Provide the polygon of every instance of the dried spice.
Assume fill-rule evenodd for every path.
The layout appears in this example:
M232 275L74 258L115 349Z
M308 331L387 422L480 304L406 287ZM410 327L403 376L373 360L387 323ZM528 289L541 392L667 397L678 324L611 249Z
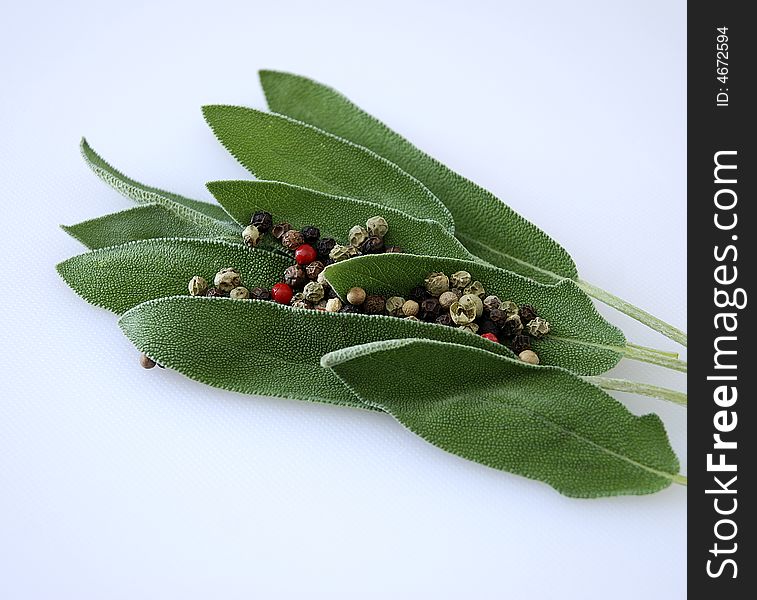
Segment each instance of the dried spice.
M284 222L272 226L271 233L272 237L280 242L284 234L292 229L291 224Z
M442 308L445 309L449 308L454 302L458 301L459 297L454 292L450 291L446 291L439 296L439 302Z
M406 316L417 316L420 308L419 303L414 300L406 300L402 306L402 313Z
M518 354L519 359L524 362L529 364L536 365L540 364L539 358L537 354L531 350L524 350Z
M189 281L188 288L190 295L195 296L204 296L208 289L208 285L206 280L202 277L198 276L195 276Z
M325 308L327 312L331 312L333 313L340 312L342 308L342 301L338 298L331 298L327 300Z
M408 299L413 300L419 304L425 299L430 297L430 295L426 290L425 286L415 286L408 295Z
M423 300L419 306L419 318L424 321L435 321L440 314L441 310L441 307L437 298L431 297Z
M528 325L532 320L538 316L533 306L529 305L522 305L520 308L518 313L523 324Z
M232 289L229 295L231 299L248 299L250 296L249 290L242 286Z
M321 261L315 260L306 266L306 275L308 279L312 280L317 281L322 284L326 282L321 280L321 275L325 267Z
M450 308L450 315L455 324L460 325L466 325L473 322L475 318L475 307L471 305L464 306L459 302L454 302Z
M294 293L291 287L286 283L281 282L274 285L271 290L271 296L274 301L280 304L289 304L293 297Z
M472 306L475 311L476 318L483 316L483 303L480 297L472 294L466 294L461 297L458 301L461 305L466 306Z
M488 295L483 301L484 308L484 312L487 313L493 309L500 309L501 301L499 297L494 295Z
M221 270L214 276L214 285L223 292L229 292L236 287L241 286L241 275L237 269L229 267Z
M317 256L317 252L314 247L309 244L305 243L296 248L295 253L295 260L298 264L303 266L307 265L316 260Z
M550 323L540 317L535 317L528 323L527 328L529 334L536 338L540 338L549 333L550 329Z
M140 355L140 365L145 369L151 369L155 367L157 363L150 358L144 353Z
M272 225L272 216L269 212L261 211L256 211L253 215L249 224L257 228L260 234L265 234L271 229Z
M425 288L433 297L438 297L443 293L449 290L449 279L446 274L439 272L435 272L428 275L425 280Z
M388 232L389 228L387 221L382 216L374 216L376 217L369 218L366 223L366 227L369 235L383 239Z
M499 339L495 333L487 332L481 332L481 328L479 326L479 332L482 338L483 338L496 343L499 343Z
M450 279L450 285L455 288L463 289L471 283L472 277L470 273L462 270L457 272L453 273Z
M348 303L344 304L339 312L344 313L351 313L356 314L361 313L361 308L357 306Z
M363 254L375 254L383 252L385 250L385 246L382 238L375 236L370 236L360 245L360 249Z
M289 230L283 234L281 238L281 242L283 246L289 249L294 250L304 243L304 238L302 234L298 231L294 230Z
M242 231L242 236L244 244L249 247L256 247L260 242L263 236L258 227L254 225L249 225Z
M402 316L402 309L405 302L404 298L397 296L393 296L388 298L385 304L385 309L388 314L392 316Z
M332 249L329 254L329 258L336 262L348 259L358 255L359 251L354 246L350 245L344 245L336 244Z
M294 288L302 287L306 283L307 279L306 273L302 266L298 265L292 265L285 270L283 278L285 283Z
M455 326L455 324L448 312L441 315L434 320L438 324L446 326Z
M386 253L403 253L403 251L401 247L397 246L387 246L385 250Z
M500 310L506 313L507 317L514 315L519 314L519 308L517 304L511 301L504 301L506 302L501 302L500 306Z
M218 288L214 287L209 289L208 290L205 295L207 297L223 297L227 296L227 293L225 293Z
M363 227L359 225L356 225L349 230L348 237L349 244L356 247L360 247L368 238L368 231Z
M483 299L485 296L485 290L483 284L479 281L475 281L467 286L463 288L463 293L467 295L469 294L478 296Z
M325 291L323 285L317 282L311 281L305 285L302 293L304 299L315 304L323 299L325 295Z
M318 227L310 225L303 227L300 231L306 244L315 245L319 241L320 235L320 230Z
M271 300L271 295L270 291L264 288L258 287L254 287L250 292L250 299L269 301L267 300Z
M364 289L359 287L352 287L347 293L346 298L348 303L355 305L361 305L365 302L366 298L366 293Z
M525 335L516 335L512 340L510 344L511 348L515 354L519 354L525 350L531 350L531 340L529 336Z
M458 326L458 329L469 333L476 334L477 334L479 329L479 325L478 324L474 322L470 322L470 323L463 325Z
M495 335L499 333L499 328L491 319L484 317L478 321L479 325L479 333L483 334L490 333L495 334Z
M336 241L332 238L322 238L317 241L316 248L317 252L320 259L325 262L329 257L331 251L334 247L336 245Z
M522 324L518 315L510 315L505 321L501 328L503 334L509 337L517 335L522 332L523 328Z
M385 307L385 300L383 296L377 295L368 295L365 299L363 306L363 310L368 314L383 314Z

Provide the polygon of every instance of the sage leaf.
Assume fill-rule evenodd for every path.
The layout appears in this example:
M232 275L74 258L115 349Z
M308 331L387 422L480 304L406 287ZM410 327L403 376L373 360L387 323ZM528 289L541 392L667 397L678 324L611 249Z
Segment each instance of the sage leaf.
M547 285L502 269L486 264L456 259L388 253L379 255L363 256L332 264L325 269L324 276L337 293L343 298L351 287L361 286L369 293L404 296L414 287L422 283L429 272L443 272L449 274L462 270L470 272L474 279L482 282L487 293L499 296L502 301L511 300L519 304L529 304L535 307L538 314L551 323L551 334L532 342L534 349L543 364L557 365L582 375L598 375L614 367L624 355L626 343L623 333L600 315L589 298L572 281L564 280L556 285Z
M63 229L90 249L94 249L118 245L131 241L146 239L175 237L186 238L203 238L207 233L205 228L185 220L158 204L148 203L69 226L62 226Z
M661 421L654 413L638 417L600 389L559 368L530 365L472 347L429 340L397 340L342 349L323 356L322 365L334 371L355 394L367 404L393 415L400 423L429 442L449 452L484 465L545 482L566 496L586 498L656 492L685 479L678 474L679 466ZM443 356L443 365L433 358Z
M58 271L71 288L88 302L119 314L145 301L161 297L188 294L187 284L195 274L204 277L211 286L214 275L222 268L233 267L240 271L244 285L250 289L258 286L269 288L281 278L283 272L292 262L290 258L261 249L250 249L233 243L196 239L149 239L99 249L70 258L57 266Z
M266 181L219 181L206 184L221 206L241 225L249 223L252 214L257 211L265 211L272 214L275 222L288 222L297 228L315 223L320 229L322 237L330 237L345 242L350 228L355 225L364 225L369 218L379 215L386 217L390 227L387 242L401 247L405 253L426 254L476 260L457 239L436 221L415 218L397 210L369 202L331 195L280 182Z
M477 336L453 328L383 316L331 313L294 308L265 301L185 296L159 299L141 304L126 312L119 320L120 327L135 346L163 366L174 369L193 379L209 385L237 392L369 408L346 389L332 371L319 367L322 354L359 343L392 339L426 337L438 340L470 345L500 354L512 355L507 349ZM440 353L426 358L438 369L446 369L446 354Z
M229 217L221 207L213 204L191 199L155 188L146 186L126 176L114 168L98 155L83 138L81 142L81 149L83 157L93 172L111 187L123 195L139 203L154 203L162 206L186 221L207 229L207 236L226 236L237 232Z
M454 218L456 235L469 251L490 263L546 283L554 283L563 279L575 280L584 292L685 346L688 338L684 332L636 306L580 278L575 263L565 249L547 234L506 205L490 192L455 172L421 150L377 119L364 111L336 90L305 77L276 71L260 71L260 77L269 107L273 111L305 122L367 148L388 159L419 180L444 203Z
M331 194L370 201L402 211L418 218L436 220L452 232L453 222L449 211L424 185L392 163L371 151L304 123L285 117L242 107L216 105L203 107L204 116L219 140L239 162L260 179L278 180Z

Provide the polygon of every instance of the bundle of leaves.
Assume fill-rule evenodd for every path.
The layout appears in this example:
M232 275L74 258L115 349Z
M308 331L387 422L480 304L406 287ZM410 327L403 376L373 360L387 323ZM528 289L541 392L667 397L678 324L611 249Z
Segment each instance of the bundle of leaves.
M200 382L233 391L336 404L386 412L432 444L470 460L546 482L565 495L580 497L651 493L685 481L660 419L655 415L635 416L601 388L634 391L686 404L682 393L599 376L627 357L683 371L686 365L675 354L628 344L622 332L598 313L590 296L609 303L681 343L686 343L682 332L581 279L569 254L555 241L488 192L440 164L330 88L296 75L265 71L260 74L271 113L234 106L205 106L204 116L221 142L257 179L208 183L217 204L191 199L140 184L112 168L83 141L82 152L92 170L115 189L138 203L136 207L63 228L91 250L57 265L62 278L85 300L120 315L119 326L137 348L155 361ZM274 245L245 246L240 233L256 211L271 212L275 222L316 223L324 236L335 236L379 213L391 224L392 239L405 253L368 255L328 265L322 275L341 298L356 285L378 295L412 288L430 272L469 271L492 293L536 306L553 327L549 336L533 342L542 364L523 364L507 347L444 325L373 315L316 312L264 301L187 296L187 282L195 275L234 266L248 287L270 288L293 261L291 254Z

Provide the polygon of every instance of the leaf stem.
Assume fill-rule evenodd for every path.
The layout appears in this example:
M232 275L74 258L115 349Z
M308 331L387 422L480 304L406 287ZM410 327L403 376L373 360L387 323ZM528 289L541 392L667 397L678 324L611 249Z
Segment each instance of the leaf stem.
M687 476L680 474L675 474L672 479L674 483L676 483L680 485L687 486Z
M607 390L627 392L664 400L672 402L682 406L687 406L687 394L678 391L656 386L623 379L611 378L607 378L599 376L584 376L583 379L603 389Z
M652 364L674 370L685 373L687 372L687 362L679 359L675 359L655 351L650 351L628 343L622 350L625 357L631 359Z
M678 359L680 355L676 352L672 352L663 350L640 345L631 343L627 343L627 346L640 350L668 357L674 359Z
M672 340L686 347L687 345L687 334L636 306L614 295L579 278L576 281L577 285L589 295L602 302L614 308L651 328Z

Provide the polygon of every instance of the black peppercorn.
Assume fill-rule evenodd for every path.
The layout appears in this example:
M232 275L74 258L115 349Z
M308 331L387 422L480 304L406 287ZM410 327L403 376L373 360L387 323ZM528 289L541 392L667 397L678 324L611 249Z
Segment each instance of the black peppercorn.
M275 239L280 241L284 234L288 231L292 229L291 224L283 222L273 226L271 230L272 235Z
M379 253L383 252L385 247L382 239L376 236L369 237L361 244L360 249L363 254L370 254Z
M338 295L334 289L330 287L326 288L326 297L327 299L338 298Z
M300 233L304 236L305 243L315 245L318 241L320 237L320 229L312 225L301 228Z
M420 308L418 316L421 320L432 322L436 320L439 316L441 311L441 307L437 298L425 298L420 304Z
M504 311L497 308L489 309L489 319L494 322L494 324L501 328L505 323L509 315Z
M413 288L407 298L413 300L419 304L424 300L431 297L423 285L421 285Z
M320 261L316 260L307 265L306 270L306 274L309 280L317 280L319 275L324 271L325 265Z
M435 319L435 323L442 325L449 326L456 326L449 313L444 313Z
M518 313L520 317L521 321L523 325L527 325L533 319L538 316L533 306L529 305L521 305Z
M267 301L271 299L271 295L269 290L259 287L257 287L250 290L250 299L263 300Z
M506 321L502 324L500 326L503 335L508 336L514 336L520 334L523 329L523 327L519 317L516 315L508 317Z
M478 333L483 335L487 333L498 334L499 330L498 326L491 319L483 318L478 321L479 327Z
M368 314L380 314L384 313L386 301L384 297L379 295L368 295L363 304L363 310Z
M329 254L336 244L336 241L332 238L322 238L317 241L316 248L319 258L319 259L325 263L329 258Z
M403 249L398 246L388 246L384 249L386 253L403 253Z
M339 311L339 312L344 313L354 313L356 314L361 312L361 311L360 307L347 303L345 303Z
M272 226L272 217L271 213L264 211L257 211L252 216L250 224L256 226L260 233L264 234L270 230Z
M512 340L510 344L511 348L515 354L519 354L525 350L531 350L531 341L528 335L516 335Z
M299 265L292 265L285 270L284 275L284 280L291 288L298 288L304 286L307 280L307 277L304 269Z

